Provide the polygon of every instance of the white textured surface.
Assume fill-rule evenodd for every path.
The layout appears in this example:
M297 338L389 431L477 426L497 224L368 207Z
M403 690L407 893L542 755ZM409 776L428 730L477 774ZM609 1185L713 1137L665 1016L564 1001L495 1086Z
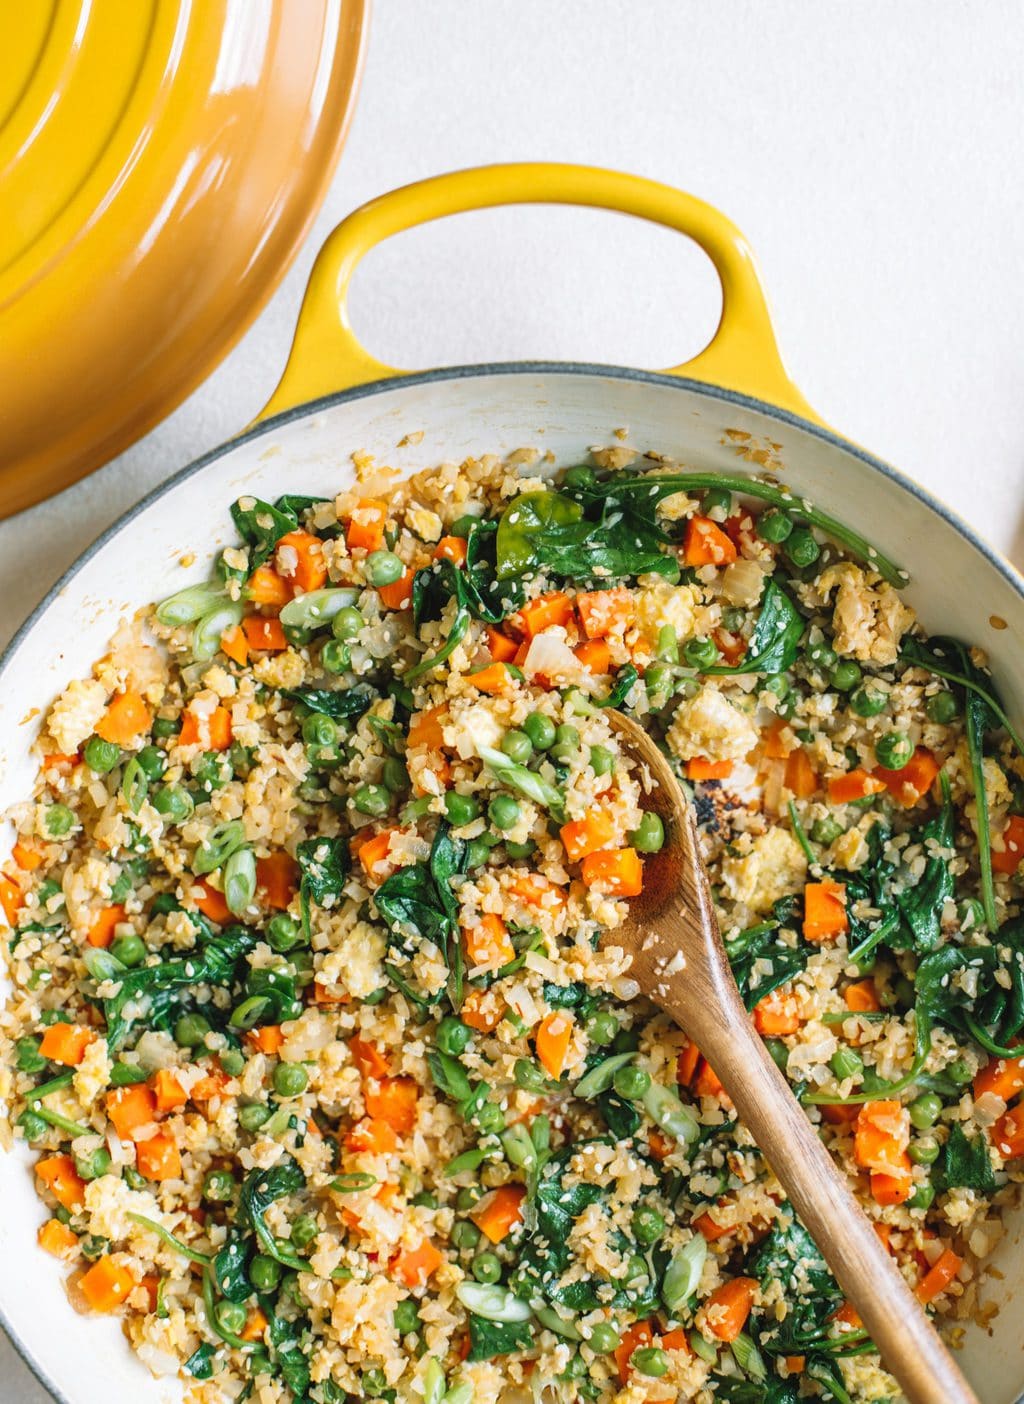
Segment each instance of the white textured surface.
M1024 218L1024 97L1014 61L1024 35L1024 14L1012 0L911 0L809 5L800 0L712 0L560 1L378 0L362 97L346 154L313 236L267 311L209 382L148 438L85 483L0 527L0 642L8 637L54 578L97 533L149 488L244 425L267 399L283 363L306 275L322 236L355 204L406 180L490 160L549 158L618 166L680 185L723 207L747 233L759 257L781 341L795 379L821 414L839 429L924 481L1024 566L1024 285L1018 253ZM717 297L709 270L695 252L670 236L606 216L533 210L477 215L401 239L369 260L356 286L355 319L376 353L407 366L535 356L662 366L694 352L714 324ZM0 1404L37 1404L46 1397L0 1342Z

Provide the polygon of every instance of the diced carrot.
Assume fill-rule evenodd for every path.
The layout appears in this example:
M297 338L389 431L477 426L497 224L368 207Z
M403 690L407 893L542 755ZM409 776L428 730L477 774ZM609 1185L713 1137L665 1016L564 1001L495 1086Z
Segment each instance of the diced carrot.
M1024 856L1024 816L1010 815L1002 834L1002 848L993 847L991 856L993 869L1000 874L1012 875L1016 873Z
M84 1205L85 1183L78 1174L71 1155L56 1155L39 1160L35 1166L35 1173L61 1206L73 1213L81 1210Z
M927 1304L946 1290L956 1277L963 1265L963 1259L950 1249L946 1249L918 1284L915 1293L921 1304Z
M557 1079L561 1076L571 1041L575 1022L571 1014L561 1009L555 1009L546 1014L538 1027L535 1037L535 1044L538 1059L551 1078Z
M818 776L811 765L805 750L801 747L797 747L788 756L785 769L784 784L797 798L806 798L814 794L819 786Z
M262 565L251 574L246 584L245 595L252 603L264 606L281 608L291 600L293 594L292 585L268 565Z
M220 639L220 649L229 659L242 667L247 664L249 653L249 644L245 633L239 624L234 624L222 632Z
M447 560L460 567L465 564L467 556L467 544L464 538L449 535L441 538L434 549L434 560L441 559Z
M396 828L390 828L379 832L360 845L358 852L359 861L368 882L374 886L379 885L394 868L387 860L392 836L402 831Z
M736 561L738 552L735 545L726 533L711 519L703 516L693 516L687 523L684 535L683 549L685 565L697 567L707 565L725 565Z
M171 1112L186 1104L188 1096L175 1071L170 1068L162 1068L157 1071L151 1080L156 1110L162 1113Z
M791 1355L783 1357L786 1368L789 1375L799 1374L804 1371L806 1364L806 1357L803 1355Z
M596 852L610 844L615 836L615 826L608 814L598 808L582 818L568 822L560 828L560 835L568 857L570 861L577 862L592 853Z
M913 1180L909 1157L904 1156L906 1163L895 1173L872 1171L870 1175L870 1187L872 1196L877 1203L883 1206L892 1206L904 1203L913 1194Z
M756 1030L764 1037L789 1035L797 1032L801 1024L798 1001L791 991L783 989L777 989L760 1000L753 1010Z
M182 1165L179 1150L172 1136L166 1131L161 1131L149 1139L136 1143L136 1162L138 1171L147 1179L155 1182L182 1178Z
M892 770L879 766L875 768L873 775L883 781L892 796L904 808L914 807L930 790L939 772L939 762L933 753L926 748L918 746L906 766L896 770Z
M712 1292L708 1298L704 1309L707 1329L721 1341L733 1342L742 1331L751 1311L758 1285L757 1280L747 1277L737 1277L728 1280Z
M881 1007L873 979L868 978L861 981L848 985L843 994L844 1002L848 1010L852 1012L878 1012Z
M726 1226L715 1220L710 1211L705 1211L693 1220L692 1227L699 1231L706 1241L714 1242L734 1232L737 1226L735 1224Z
M247 1038L256 1050L268 1056L275 1056L279 1053L284 1041L284 1036L280 1025L266 1025L249 1031Z
M49 753L43 756L40 763L40 768L43 773L52 769L63 772L73 769L81 760L80 753Z
M850 928L846 908L846 886L827 879L820 882L806 884L804 890L804 907L803 932L805 939L820 942L835 939Z
M351 996L345 991L331 987L318 979L314 979L312 1000L318 1005L327 1006L345 1004L350 1002Z
M857 801L885 791L885 782L861 768L857 768L852 770L829 777L827 784L828 803L835 805Z
M780 718L776 718L763 732L762 751L766 759L786 759L793 748L793 743L784 735L789 729L787 722Z
M371 553L381 548L384 542L384 534L387 517L387 507L384 502L373 499L361 499L353 511L347 528L346 541L349 549L361 549Z
M1024 1088L1024 1050L1019 1056L1006 1058L992 1057L976 1075L974 1081L974 1095L976 1099L987 1093L993 1093L1007 1103Z
M177 742L183 746L202 745L204 749L223 751L230 746L232 739L232 727L230 711L219 705L208 712L198 713L191 707L185 709L182 714L182 728Z
M141 1128L151 1126L156 1121L157 1107L156 1096L152 1089L144 1082L112 1090L106 1097L106 1113L122 1141L135 1141L135 1133Z
M69 1258L78 1247L78 1237L72 1230L57 1219L53 1217L40 1227L37 1234L37 1241L44 1250L54 1256L63 1259Z
M882 1223L875 1221L872 1226L880 1242L890 1251L892 1251L891 1242L892 1226L886 1223Z
M720 627L712 630L712 638L717 646L725 664L732 665L738 662L745 654L747 650L747 640L741 635Z
M67 1066L78 1066L83 1060L86 1050L95 1037L93 1031L88 1027L60 1022L55 1022L46 1029L41 1040L39 1050L41 1055L48 1060Z
M80 1279L79 1288L83 1297L92 1310L98 1312L111 1312L121 1305L136 1285L135 1279L127 1269L114 1262L110 1256L103 1256Z
M512 677L506 664L502 662L494 662L475 672L467 675L467 680L479 691L489 695L501 695L510 689Z
M434 750L440 750L445 746L442 721L447 714L447 705L442 703L434 707L415 713L410 720L407 738L408 749L423 747Z
M573 603L563 592L550 592L524 604L509 620L509 625L514 631L529 640L548 629L557 626L565 627L574 617Z
M850 1302L845 1302L831 1314L830 1320L837 1322L858 1330L863 1326L862 1319L854 1306Z
M856 1121L860 1108L856 1105L835 1104L837 1105L822 1105L820 1109L823 1120L834 1125L850 1125Z
M507 873L505 881L507 890L511 895L524 902L547 911L552 911L565 905L566 897L565 889L559 886L543 875L535 873L524 873L513 870Z
M622 634L629 625L633 616L633 596L631 591L624 587L617 587L613 589L580 593L576 596L575 603L587 639L602 639L611 634Z
M611 669L611 655L609 645L602 639L593 639L581 643L575 646L574 653L581 663L592 673L596 675L603 675L609 673Z
M386 1054L375 1044L354 1035L349 1041L349 1049L362 1077L379 1079L387 1076L390 1071L390 1063Z
M707 1060L702 1059L696 1079L693 1086L696 1095L703 1098L713 1098L729 1106L733 1105L720 1080Z
M668 1139L659 1129L653 1128L648 1136L648 1146L651 1157L659 1162L663 1162L671 1154L677 1143Z
M202 890L202 896L195 900L195 907L212 921L218 924L224 924L232 919L232 915L222 892L212 886L206 878L201 878L195 885Z
M103 908L92 923L87 934L88 945L99 948L107 948L113 943L116 926L126 919L126 908L120 904L115 904Z
M659 1344L662 1349L668 1351L681 1351L688 1355L692 1353L687 1334L683 1328L676 1328L662 1334L659 1338Z
M149 731L151 723L151 712L139 692L129 689L111 699L103 716L96 725L95 731L102 739L123 747L129 747L143 734Z
M691 1041L680 1052L677 1059L677 1082L683 1086L690 1086L696 1073L701 1054L698 1046Z
M638 896L643 891L643 862L635 849L627 847L618 849L605 850L587 855L582 861L582 879L586 887L599 887L607 896L625 898Z
M484 1033L492 1032L498 1025L503 1017L504 1007L502 1001L496 998L489 997L487 992L479 990L470 990L466 996L459 1014L461 1021L474 1030Z
M12 849L12 857L16 865L23 871L34 871L44 862L44 855L41 849L31 841L17 840Z
M614 1353L620 1381L624 1385L628 1383L630 1374L630 1361L633 1354L638 1349L650 1346L654 1338L650 1323L646 1321L636 1321L623 1334L621 1342Z
M686 761L686 773L688 779L695 781L717 780L727 778L732 774L734 764L733 760L721 760L715 761L702 757L693 757Z
M264 905L279 911L287 910L298 888L299 878L299 868L297 862L286 850L279 849L256 861L257 892Z
M251 614L242 620L242 627L248 647L254 652L273 652L282 651L288 648L288 642L279 619L275 617L267 617Z
M276 562L281 573L303 592L317 591L327 584L328 570L324 557L322 540L314 534L303 530L294 530L279 539L276 549ZM292 550L296 556L294 567L290 570L284 568L286 563L290 563Z
M515 951L505 923L499 915L487 913L475 925L462 927L467 958L472 966L483 966L496 969L507 964L515 958Z
M392 1261L391 1266L393 1272L410 1289L425 1286L429 1278L441 1267L445 1260L443 1255L428 1237L424 1237L416 1249L403 1248Z
M470 1216L472 1220L488 1240L493 1244L500 1244L508 1235L514 1226L522 1221L522 1206L526 1192L524 1186L517 1184L506 1184L486 1195L478 1201Z
M254 1307L249 1312L245 1324L239 1336L242 1340L253 1343L262 1341L269 1324L268 1319L260 1307Z
M489 651L494 662L510 662L515 658L519 650L517 643L496 627L489 625L486 630Z
M399 1135L410 1135L416 1123L418 1099L418 1085L412 1077L400 1076L396 1077L385 1077L369 1083L364 1092L366 1111L371 1118L385 1122Z
M18 885L5 875L0 874L0 906L9 926L13 926L21 909L25 902L24 894Z
M346 1149L353 1152L374 1153L380 1154L394 1152L397 1148L398 1143L395 1129L386 1122L364 1117L361 1121L355 1124L346 1135L345 1142Z
M1024 1155L1024 1106L1018 1105L1004 1113L993 1125L990 1132L990 1141L1004 1160L1017 1159Z
M906 1154L910 1136L910 1123L908 1111L897 1100L879 1100L863 1104L857 1118L854 1145L854 1159L859 1166L870 1170L898 1176L910 1166Z
M415 573L412 569L407 569L399 579L391 584L378 587L378 593L382 603L387 609L398 611L405 610L411 606L412 598L412 590Z
M231 1079L218 1067L214 1066L192 1086L190 1095L193 1101L200 1102L207 1102L222 1096Z

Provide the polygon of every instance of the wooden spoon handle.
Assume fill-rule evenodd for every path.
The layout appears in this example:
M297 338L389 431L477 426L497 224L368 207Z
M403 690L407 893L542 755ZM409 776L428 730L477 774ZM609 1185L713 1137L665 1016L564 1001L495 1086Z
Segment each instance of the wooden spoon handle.
M703 1027L695 1029L692 1008L680 1009L684 1026L689 1026L740 1116L771 1165L803 1223L814 1238L844 1292L859 1313L886 1366L900 1384L910 1404L978 1404L977 1398L951 1357L923 1309L850 1190L845 1179L757 1035L733 988L711 1018L699 1020ZM670 994L664 1005L671 1014Z

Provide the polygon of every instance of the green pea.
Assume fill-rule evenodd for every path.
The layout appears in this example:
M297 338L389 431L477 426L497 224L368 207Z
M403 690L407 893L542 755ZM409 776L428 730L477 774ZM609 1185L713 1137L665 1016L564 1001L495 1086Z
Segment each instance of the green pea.
M958 703L953 693L947 690L942 690L928 697L925 704L925 711L930 720L938 724L947 725L955 719L959 711Z
M408 772L405 763L397 757L390 756L385 759L382 769L382 780L385 787L393 794L402 794L408 791L410 782Z
M555 739L551 749L552 758L562 762L568 762L578 753L581 742L580 734L576 727L563 723L556 728Z
M974 1071L970 1063L964 1059L957 1059L946 1067L944 1071L955 1083L962 1086L972 1081L974 1076Z
M439 1202L436 1196L431 1193L426 1191L422 1191L414 1196L410 1202L414 1207L422 1207L432 1210L436 1210L439 1206Z
M523 730L508 730L501 741L500 746L503 753L518 764L528 764L533 754L533 744L528 734Z
M302 940L302 932L300 924L297 920L286 913L276 913L268 922L266 932L268 943L275 952L284 953L294 948Z
M608 1010L598 1010L591 1014L586 1021L585 1028L589 1041L596 1046L606 1046L612 1043L619 1030L619 1023L614 1014Z
M893 731L883 735L876 741L874 749L876 758L879 764L887 769L900 770L912 759L914 748L908 737L901 732Z
M161 778L166 770L167 764L165 753L159 748L153 745L147 745L138 752L136 758L147 779L153 781Z
M531 838L522 843L516 843L506 840L505 845L505 850L509 859L516 860L528 858L536 851L537 845Z
M556 739L556 725L548 716L540 712L533 712L527 716L522 725L522 729L536 750L548 750L554 743Z
M334 617L332 623L332 632L335 639L342 641L350 641L354 639L365 625L365 621L360 611L353 606L345 606Z
M651 1086L652 1080L650 1074L645 1070L634 1065L628 1065L617 1070L613 1079L614 1089L618 1095L627 1100L636 1100L644 1096Z
M62 804L52 804L45 809L43 820L43 828L47 838L56 839L67 836L75 825L75 816L71 809Z
M780 699L787 697L791 691L791 684L789 678L784 674L774 674L765 678L763 684L764 689Z
M780 1070L785 1073L787 1068L789 1052L788 1048L782 1039L773 1037L765 1039L765 1047L773 1061Z
M453 827L461 827L469 824L478 818L481 812L481 806L475 796L464 794L454 790L448 790L444 796L444 803L446 815Z
M153 720L151 731L155 739L168 739L180 733L182 724L180 717L173 718L157 717Z
M620 1028L613 1041L613 1052L618 1053L635 1052L639 1049L641 1038L641 1029L637 1026Z
M454 520L449 533L462 539L467 539L475 528L479 525L479 518L471 514L465 514Z
M334 639L325 641L320 651L320 664L326 672L335 675L345 672L349 669L351 662L351 653L349 645L345 642Z
M444 1017L438 1026L436 1038L438 1049L446 1055L457 1057L464 1051L472 1040L473 1032L468 1026L458 1019L450 1015Z
M830 845L843 834L844 830L841 824L830 816L815 821L811 827L811 838L816 842L823 845Z
M229 1048L221 1052L219 1056L221 1065L225 1073L232 1077L239 1077L244 1070L247 1061L245 1056L240 1050Z
M544 1089L547 1084L547 1080L542 1070L530 1060L525 1058L516 1059L513 1070L513 1077L517 1087L525 1091L538 1092Z
M245 1131L254 1132L262 1127L269 1119L272 1114L270 1107L264 1104L254 1103L240 1107L238 1114L238 1122Z
M665 1351L657 1347L642 1347L634 1351L630 1359L630 1363L640 1374L653 1378L660 1378L666 1374L670 1365L669 1357Z
M685 661L689 666L699 669L713 665L717 660L719 653L717 646L711 638L696 638L687 641L683 648L683 656Z
M520 820L521 812L519 802L511 796L504 794L498 794L491 801L488 807L488 815L495 828L502 832L506 832L515 828Z
M75 1167L80 1177L86 1181L96 1180L107 1174L111 1166L111 1156L106 1147L100 1147L83 1155L79 1154L74 1156Z
M300 1252L309 1246L317 1236L320 1230L315 1214L303 1214L296 1217L292 1224L290 1237L293 1246Z
M481 1233L477 1226L468 1220L460 1220L455 1223L451 1232L451 1240L454 1246L461 1250L472 1250L479 1244Z
M485 1102L478 1112L476 1118L480 1131L484 1134L496 1134L505 1129L506 1121L504 1114L499 1106L492 1102Z
M307 1088L309 1079L306 1069L300 1064L284 1062L279 1062L274 1070L272 1081L275 1092L282 1097L289 1098L301 1095Z
M784 553L796 568L803 569L813 564L819 557L821 548L808 528L799 526L792 529L783 546Z
M174 1038L179 1046L189 1048L198 1048L204 1046L206 1038L211 1030L210 1022L202 1015L198 1013L183 1014L177 1021L174 1028Z
M47 1061L39 1052L40 1040L34 1036L26 1035L15 1041L16 1065L19 1071L31 1074L36 1074L43 1071L47 1065Z
M468 869L474 869L487 863L490 857L492 846L482 839L474 839L467 844L466 857Z
M596 481L596 474L593 468L585 465L575 465L566 470L563 481L566 487L582 489L592 487Z
M838 690L844 692L852 691L862 680L862 670L858 664L851 660L843 660L836 663L832 668L829 675L829 680L832 686Z
M830 1066L834 1074L840 1081L861 1076L864 1069L863 1060L855 1050L848 1048L840 1048L832 1056L830 1060Z
M218 1326L229 1335L236 1335L245 1329L248 1313L243 1304L225 1300L217 1304L215 1311Z
M261 1254L256 1254L249 1267L249 1274L250 1280L257 1291L264 1292L273 1291L279 1284L281 1277L281 1266L274 1258Z
M83 753L86 764L95 772L99 774L107 774L119 764L121 756L121 748L114 743L94 735L86 742Z
M48 1133L49 1125L43 1118L36 1113L29 1111L24 1111L18 1118L16 1124L20 1127L26 1141L33 1144L43 1139Z
M588 1342L593 1351L598 1354L608 1354L618 1349L621 1344L621 1336L619 1332L610 1322L598 1322L592 1327Z
M193 775L200 788L208 794L224 786L232 779L233 775L229 757L216 751L204 752L196 765L193 766Z
M636 829L630 832L628 836L631 844L639 853L657 853L662 849L665 839L664 825L661 817L652 811L646 811L642 816L640 823Z
M303 722L302 729L303 740L309 745L330 746L336 742L338 733L337 725L331 717L317 713L309 715Z
M420 1320L415 1302L409 1298L398 1303L393 1314L393 1322L394 1328L399 1335L407 1335L419 1330Z
M788 538L793 530L793 523L790 517L777 508L770 508L763 512L757 519L756 525L758 533L763 540L776 544L780 544Z
M908 1150L909 1157L913 1163L925 1166L933 1164L938 1158L940 1153L940 1146L934 1138L927 1137L918 1139L912 1142Z
M809 646L807 650L807 658L816 666L826 671L832 669L838 661L838 656L833 648L824 641L820 641Z
M906 1202L907 1208L928 1210L934 1200L936 1192L934 1187L929 1181L917 1186L914 1192Z
M590 766L596 776L603 776L613 774L615 767L615 758L611 750L601 745L595 745L590 752Z
M456 1197L456 1208L464 1213L475 1207L482 1195L481 1189L476 1186L467 1186L460 1189Z
M476 1281L486 1284L495 1284L501 1279L502 1265L500 1259L492 1252L486 1250L477 1254L471 1266L472 1275Z
M724 520L730 513L732 505L732 494L728 489L711 487L705 491L702 498L702 511L704 515L710 516L716 512L720 520Z
M633 1216L632 1225L634 1235L638 1242L646 1246L652 1245L662 1237L666 1229L666 1223L663 1215L653 1208L645 1206L636 1210Z
M353 807L357 812L374 817L382 817L389 812L391 805L391 794L382 786L365 784L359 786L354 792L351 802Z
M922 1131L928 1130L938 1119L941 1114L943 1105L941 1099L937 1094L928 1092L923 1094L910 1103L908 1110L911 1122L915 1129Z
M156 791L152 799L153 807L162 818L173 824L180 824L189 818L194 810L194 803L188 792L178 786L164 786Z
M888 701L888 695L867 683L855 689L850 698L850 708L858 717L869 718L879 714L884 711Z
M220 1169L210 1171L205 1177L203 1185L203 1197L212 1203L229 1203L234 1197L237 1186L233 1175L227 1170Z
M110 948L111 955L123 965L129 967L140 965L147 955L147 948L144 942L138 935L130 934L116 938Z
M404 565L400 558L391 551L379 550L371 553L365 562L365 575L368 583L376 587L384 587L395 583L400 580L404 572Z
M672 691L676 676L673 666L666 663L655 663L649 666L644 676L644 685L649 696L660 695L667 695Z

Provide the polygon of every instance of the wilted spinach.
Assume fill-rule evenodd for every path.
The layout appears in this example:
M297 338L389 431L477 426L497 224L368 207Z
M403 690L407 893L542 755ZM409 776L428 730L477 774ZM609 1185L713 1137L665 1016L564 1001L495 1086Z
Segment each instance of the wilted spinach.
M470 1362L484 1361L519 1350L527 1349L531 1345L535 1328L531 1321L506 1323L494 1321L469 1313L470 1350L466 1358Z
M372 706L379 696L373 689L363 686L343 689L322 689L310 688L282 689L282 694L295 703L303 705L309 712L326 715L337 721L350 720L360 717Z
M985 1135L981 1134L972 1139L967 1137L959 1123L953 1123L948 1138L932 1177L938 1189L945 1190L957 1187L968 1188L987 1195L995 1191L996 1185Z
M1024 1028L1024 919L1018 918L1005 924L991 939L992 944L984 946L945 946L929 955L919 963L915 979L916 1008L925 1011L931 1020L973 1040L996 1057L1016 1056L1018 1050L1010 1045ZM958 976L969 969L972 973L971 987L975 993L968 994ZM1008 974L1008 986L1002 983Z
M235 501L231 508L231 514L238 532L249 548L249 572L253 572L270 558L278 541L290 532L297 529L299 522L298 515L287 506L282 511L281 502L287 503L288 499L279 499L277 507L257 498L244 497ZM251 501L253 506L244 508L240 504L244 501Z
M306 1261L282 1246L271 1232L265 1221L265 1214L270 1205L278 1200L299 1192L305 1187L305 1175L291 1156L285 1156L268 1169L256 1167L246 1177L240 1193L240 1208L259 1240L262 1252L295 1271L305 1271L308 1267Z
M806 624L791 598L773 579L769 579L764 590L760 612L743 659L734 665L715 665L700 670L708 675L773 674L785 672L795 663L800 653L800 644Z
M341 898L348 877L350 861L348 846L343 838L318 837L304 841L297 846L296 855L300 870L300 903L304 930L308 940L310 933L310 903L315 902L321 906L327 905L327 898Z
M464 841L452 837L449 826L442 822L438 826L427 861L404 867L386 879L374 893L374 903L389 932L389 947L409 958L420 943L430 942L441 951L449 970L448 996L455 1011L462 1006L464 971L458 904L452 885L453 879L462 876L466 870L467 846ZM393 967L388 966L389 975L395 979Z

